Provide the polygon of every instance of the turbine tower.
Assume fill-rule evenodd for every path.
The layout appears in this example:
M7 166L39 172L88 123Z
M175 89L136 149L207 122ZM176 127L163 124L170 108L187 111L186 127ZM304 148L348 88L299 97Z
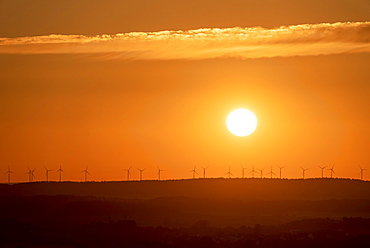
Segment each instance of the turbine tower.
M158 166L158 180L161 180L161 177L160 176L162 171L163 171L165 170L161 170Z
M206 178L206 169L210 167L208 166L206 167L201 167L203 170L203 178Z
M85 179L84 177L86 183L87 180L87 175L89 174L90 176L90 173L88 171L88 166L86 166L86 169L82 171L81 172L85 174Z
M230 166L229 169L227 173L224 174L229 176L228 177L230 180L231 175L232 177L233 175L230 171Z
M248 169L245 167L241 166L242 170L242 178L246 177L245 176L245 172L244 174L245 169Z
M11 171L9 166L8 165L8 170L5 174L5 175L8 174L8 184L10 184L11 180L11 174L13 174L15 173Z
M252 173L252 178L254 178L254 175L257 171L254 170L254 166L253 164L253 168L251 172L249 173Z
M276 173L273 172L272 167L271 165L271 169L269 173L267 174L270 174L270 179L272 179L272 175L275 175L276 177Z
M140 182L142 179L142 172L147 169L145 168L143 169L137 168L140 172Z
M363 171L368 170L364 168L363 169L360 165L359 168L360 166L360 172L361 180L363 180Z
M193 178L194 180L195 178L195 174L199 174L196 172L196 165L195 165L193 170L189 171L192 172Z
M44 167L46 171L46 182L48 182L48 177L49 171L52 171L52 169L48 169L45 167Z
M309 169L310 168L304 169L304 168L300 166L301 170L302 168L303 175L303 179L305 179L305 171Z
M131 175L130 171L132 167L132 165L129 169L125 169L123 170L127 171L127 181L131 180L130 179L130 175Z
M261 169L257 169L260 171L261 179L263 178L263 171L265 168Z
M282 169L286 167L285 166L279 167L281 166L277 166L279 169L279 178L282 179Z
M334 166L333 164L332 168L326 170L330 170L330 178L333 178L333 174L335 174L334 169L333 170Z
M64 172L64 171L61 166L60 164L60 168L56 171L59 172L59 182L63 181L62 180L62 172Z
M30 183L32 179L31 178L32 170L28 167L27 166L28 170L29 180Z
M324 172L323 174L324 169L328 166L320 167L322 166L317 166L322 170L321 174L321 178L324 178Z

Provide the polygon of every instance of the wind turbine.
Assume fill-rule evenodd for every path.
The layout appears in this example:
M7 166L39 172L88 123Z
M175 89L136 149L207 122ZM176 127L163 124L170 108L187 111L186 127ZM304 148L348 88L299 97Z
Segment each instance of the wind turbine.
M230 172L230 168L229 166L229 171L226 173L224 174L229 176L228 177L230 180L231 175L232 176L234 175Z
M277 166L279 169L279 176L281 180L282 176L282 169L286 167L285 166L279 167L281 166Z
M301 170L302 168L303 175L303 179L305 179L305 171L309 169L310 168L304 169L304 168L300 166Z
M59 182L63 181L62 180L62 172L64 172L64 171L61 166L60 164L60 168L56 171L59 172Z
M246 168L242 166L241 165L242 171L242 178L246 177L245 176L245 172L244 174L245 169L248 169Z
M33 182L34 177L36 177L34 175L35 167L32 171L28 166L29 173L28 171L29 177L29 182Z
M317 166L322 170L321 177L324 178L324 172L323 174L324 169L328 166L320 167L322 166Z
M265 168L261 169L257 169L260 171L261 179L263 178L263 171Z
M271 175L270 179L271 178L272 180L272 175L275 175L276 177L276 173L273 172L272 167L271 165L271 169L269 173L267 173Z
M15 173L11 171L9 166L8 165L8 170L5 174L5 175L8 174L8 184L10 184L11 174L13 174Z
M206 167L201 167L203 170L203 178L206 178L206 169L210 167L208 166Z
M158 180L161 180L160 175L162 171L163 171L165 170L161 170L158 166Z
M142 169L137 168L140 172L140 182L142 179L142 173L145 169L146 171L146 168Z
M89 174L90 176L90 173L88 171L88 166L86 166L86 169L82 171L81 172L85 174L85 183L87 180L87 175Z
M330 170L331 174L330 172L330 178L334 177L333 176L333 172L335 175L334 168L333 170L334 166L333 164L332 168L326 170Z
M52 171L52 169L48 169L45 167L44 167L46 171L46 182L48 182L48 177L49 171Z
M195 174L199 174L196 172L196 165L195 165L193 170L189 171L192 172L193 176L193 179L195 179Z
M252 173L252 178L254 178L254 175L257 171L254 170L254 166L253 164L253 168L251 172L249 173Z
M364 168L363 168L360 166L359 165L360 169L361 180L363 180L363 171L368 170Z
M131 175L130 171L132 167L132 165L129 169L125 169L123 170L127 171L127 181L131 180L130 179L130 175Z

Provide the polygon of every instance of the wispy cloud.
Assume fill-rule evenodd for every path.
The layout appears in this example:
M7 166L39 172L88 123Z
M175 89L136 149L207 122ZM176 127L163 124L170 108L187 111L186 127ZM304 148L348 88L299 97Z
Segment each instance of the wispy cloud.
M182 31L138 32L125 33L113 35L85 36L81 35L53 35L15 38L0 38L0 53L17 54L52 54L75 53L87 53L108 54L107 57L116 58L151 59L203 59L225 57L254 58L284 56L324 55L346 53L370 53L370 22L346 22L344 23L333 23L309 24L286 26L274 29L267 29L259 27L247 28L206 28L194 30Z

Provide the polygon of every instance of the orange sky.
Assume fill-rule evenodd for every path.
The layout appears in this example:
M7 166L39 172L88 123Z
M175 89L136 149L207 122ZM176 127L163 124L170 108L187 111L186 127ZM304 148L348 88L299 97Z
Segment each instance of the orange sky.
M35 180L45 180L45 166L55 170L48 175L51 180L58 180L56 170L61 163L65 171L64 180L83 180L82 170L89 164L90 180L121 180L127 178L124 169L133 166L132 179L138 179L139 173L136 167L148 169L144 172L144 179L157 179L157 165L166 171L162 172L162 179L190 178L193 167L208 166L207 175L211 177L223 177L230 167L235 177L241 177L241 165L251 168L279 171L275 165L288 166L282 171L285 177L302 177L299 166L311 168L306 173L307 177L321 176L319 166L335 166L336 176L359 178L359 165L370 169L369 143L370 139L369 122L370 94L369 73L369 24L357 28L341 29L330 25L331 41L316 37L324 32L311 25L306 26L310 36L295 32L287 38L278 37L273 43L265 38L253 45L231 41L218 43L208 36L207 47L187 41L170 41L164 44L150 41L139 48L140 40L129 45L129 50L110 51L111 43L88 43L88 50L84 44L39 44L35 46L23 42L17 49L0 42L0 169L4 172L0 182L7 182L6 170L9 165L14 174L11 181L28 181L27 167L35 168ZM28 36L37 41L39 35L61 34L66 35L99 35L141 31L184 30L204 28L224 28L261 26L267 29L255 34L261 37L261 32L284 25L369 21L370 5L367 1L305 1L297 5L296 1L231 1L227 3L200 1L197 6L186 1L158 1L155 5L150 1L77 1L68 4L64 1L38 1L26 2L13 0L0 2L0 38ZM226 130L225 119L229 112L242 107L255 112L259 122L257 129L252 135L242 138L234 136ZM246 47L263 54L258 58L249 58ZM314 50L323 55L306 56L307 52ZM270 51L285 51L280 55L268 56ZM195 57L186 58L190 50ZM167 46L172 53L164 53ZM258 47L263 41L267 46ZM370 177L366 170L365 179ZM243 52L242 58L236 55Z

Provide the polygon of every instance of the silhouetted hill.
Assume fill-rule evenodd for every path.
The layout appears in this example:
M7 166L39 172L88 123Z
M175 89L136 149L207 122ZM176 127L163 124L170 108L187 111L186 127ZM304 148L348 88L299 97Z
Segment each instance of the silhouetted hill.
M318 200L341 199L370 199L370 182L366 181L346 179L285 179L226 179L219 178L215 179L176 180L156 181L134 181L112 182L45 182L23 183L11 185L4 184L0 185L0 196L24 196L47 195L65 195L115 197L131 199L149 199L161 197L177 197L179 196L197 198L222 199L246 199L251 200L255 199L264 200Z

